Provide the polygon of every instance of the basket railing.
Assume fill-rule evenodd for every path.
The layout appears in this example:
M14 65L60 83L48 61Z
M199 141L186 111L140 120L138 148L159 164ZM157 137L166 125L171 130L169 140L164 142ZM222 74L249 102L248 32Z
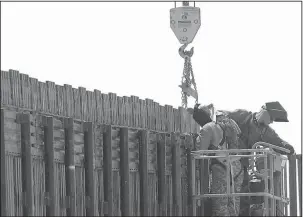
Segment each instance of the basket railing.
M252 192L244 193L232 192L228 183L227 186L227 192L224 194L215 194L211 193L195 194L195 189L193 189L193 203L204 198L225 197L249 196L252 197L264 197L264 216L276 216L278 211L280 215L285 215L285 208L289 203L289 198L287 198L287 183L281 179L284 177L281 174L288 174L287 167L286 168L287 157L275 152L275 150L279 150L289 154L289 149L287 149L263 142L257 142L252 147L252 149L238 149L216 150L205 150L193 151L191 152L192 158L192 173L195 177L196 164L196 160L203 159L208 161L215 158L218 159L226 159L227 173L226 181L230 184L230 163L233 158L248 158L250 163L249 164L250 171L255 177L257 181L264 183L264 192ZM271 207L276 207L276 209L271 209ZM191 180L195 180L194 176ZM280 176L276 175L280 174Z

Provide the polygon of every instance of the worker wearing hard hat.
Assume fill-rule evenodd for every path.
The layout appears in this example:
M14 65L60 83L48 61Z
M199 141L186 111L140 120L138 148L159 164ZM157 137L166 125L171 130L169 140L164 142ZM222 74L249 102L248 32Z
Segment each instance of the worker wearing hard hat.
M255 143L260 141L272 144L281 147L288 149L291 153L285 153L279 150L274 150L281 154L287 154L291 155L294 154L294 148L288 143L280 138L278 135L269 125L274 122L289 122L286 111L279 102L269 102L264 105L259 112L250 112L246 110L240 109L233 111L221 111L223 112L237 123L241 130L241 143L242 149L247 149L251 148ZM244 179L242 187L242 192L248 192L249 188L248 186L249 178L247 168L248 170L248 158L241 158L242 164L244 171ZM241 197L241 207L240 216L247 216L251 213L250 208L251 205L249 201L249 197Z
M199 107L199 103L193 110L189 109L188 112L193 113L193 117L202 128L196 142L196 148L202 150L213 150L236 149L239 147L239 136L241 132L235 121L225 116L218 117L215 122L212 118L214 113L214 108L212 104L207 106ZM225 158L212 158L210 166L211 174L211 178L210 193L217 194L222 194L227 193L227 184L230 184L231 193L240 193L241 187L243 180L243 172L240 160L240 157L231 157L229 163L231 169L230 176L230 183L227 183L227 167L228 165ZM212 204L211 208L212 216L238 216L240 207L240 196L235 197L217 197L211 199Z

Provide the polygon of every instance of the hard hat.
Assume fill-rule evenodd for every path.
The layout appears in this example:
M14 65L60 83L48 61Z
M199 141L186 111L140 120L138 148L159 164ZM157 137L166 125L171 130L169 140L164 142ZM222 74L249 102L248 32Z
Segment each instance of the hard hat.
M274 101L276 102L269 102L265 103L264 109L266 109L270 115L274 122L289 122L288 117L286 116L288 116L287 112L278 101Z

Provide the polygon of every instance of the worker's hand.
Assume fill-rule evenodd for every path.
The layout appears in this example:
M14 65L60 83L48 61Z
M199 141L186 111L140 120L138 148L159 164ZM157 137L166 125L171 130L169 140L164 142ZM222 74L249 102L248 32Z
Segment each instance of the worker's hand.
M293 155L295 152L294 148L292 148L294 147L287 143L284 143L284 148L288 149L289 151L290 149L290 153L286 155Z

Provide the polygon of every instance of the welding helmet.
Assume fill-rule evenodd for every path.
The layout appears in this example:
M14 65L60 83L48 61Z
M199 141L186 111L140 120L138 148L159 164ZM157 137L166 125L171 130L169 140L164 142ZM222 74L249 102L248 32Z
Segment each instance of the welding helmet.
M262 108L268 111L269 115L270 115L272 120L275 122L289 122L288 117L286 116L288 116L287 112L278 101L274 101L276 102L269 102L265 103L265 104Z

